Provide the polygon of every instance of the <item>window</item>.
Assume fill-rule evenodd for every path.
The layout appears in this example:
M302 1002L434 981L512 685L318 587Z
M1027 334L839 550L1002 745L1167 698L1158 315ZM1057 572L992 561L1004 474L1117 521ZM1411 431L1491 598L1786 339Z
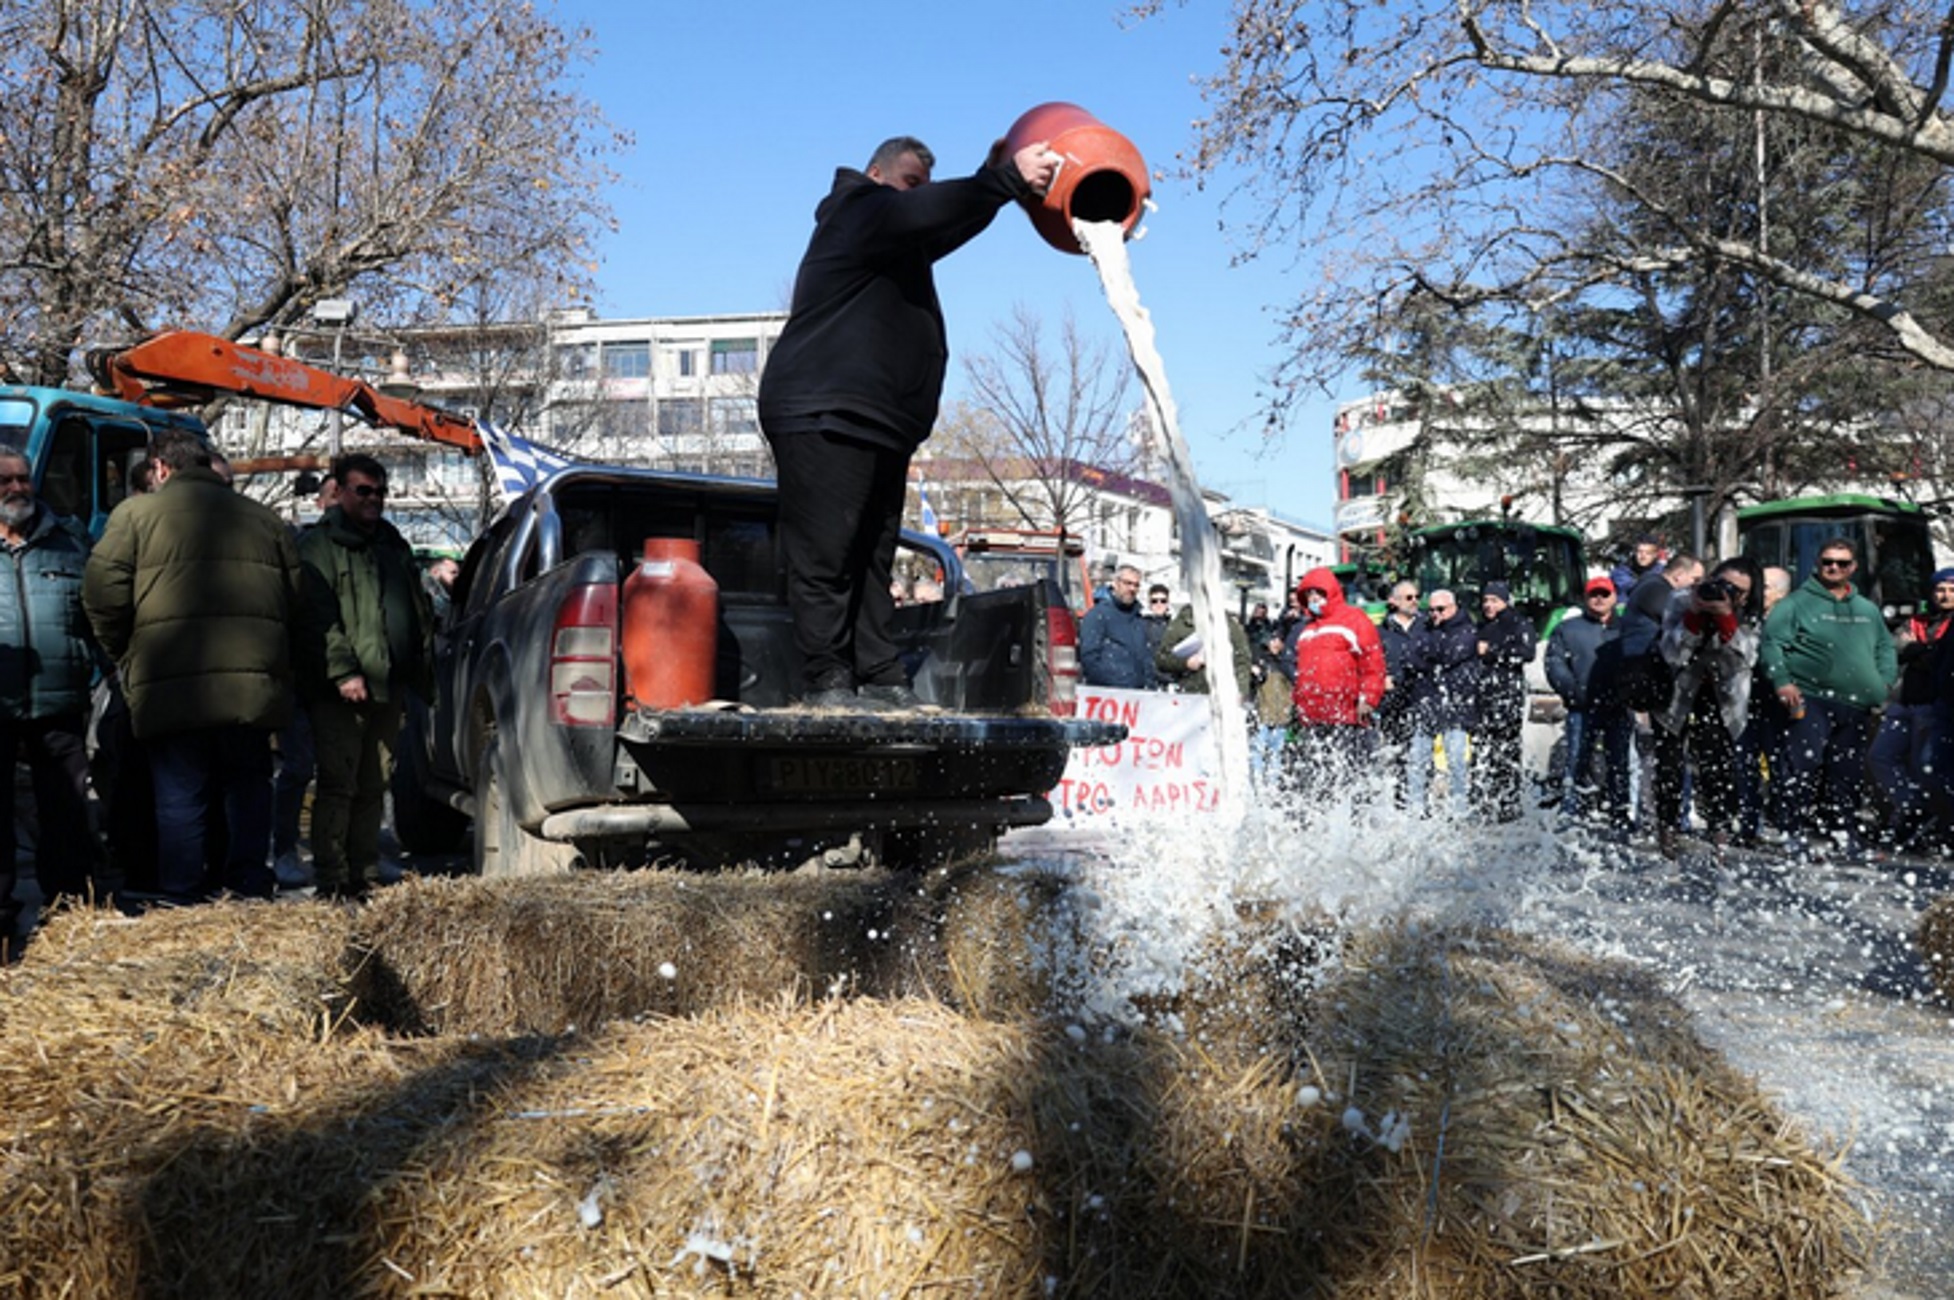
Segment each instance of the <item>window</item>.
M0 442L17 450L25 451L36 414L36 408L33 402L23 399L0 400Z
M750 436L759 434L760 428L757 413L757 401L749 398L715 398L711 400L710 411L713 433L722 436Z
M89 477L91 451L89 425L83 420L71 417L60 422L51 441L42 475L39 496L55 514L87 519L92 505Z
M650 355L649 344L645 342L604 343L601 353L603 376L608 379L637 379L648 378L650 374Z
M560 348L558 352L558 367L560 376L567 381L577 381L591 378L595 367L595 344L575 344Z
M711 345L711 372L717 375L740 374L752 374L758 371L758 340L753 338L714 340Z
M648 414L644 402L629 400L603 402L600 414L600 436L611 443L627 442L640 438L645 434L648 422Z
M98 513L105 514L127 496L128 475L133 466L147 457L148 431L140 425L113 424L100 427L97 431L96 464L95 475L101 497L97 504Z
M679 398L661 400L657 406L657 433L662 438L689 436L700 434L704 427L704 414L702 400L695 398Z

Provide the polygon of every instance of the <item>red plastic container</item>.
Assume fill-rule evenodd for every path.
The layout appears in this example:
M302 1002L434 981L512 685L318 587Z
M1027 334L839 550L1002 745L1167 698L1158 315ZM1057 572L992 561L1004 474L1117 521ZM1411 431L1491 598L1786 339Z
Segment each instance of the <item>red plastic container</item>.
M717 582L699 565L700 546L694 539L646 538L643 561L624 582L621 624L627 698L633 708L668 709L697 705L713 698L718 616Z
M1129 233L1139 221L1151 190L1146 165L1136 147L1123 135L1100 122L1084 109L1066 102L1051 102L1030 109L1014 123L1005 137L1009 153L1042 139L1063 158L1058 173L1042 200L1024 200L1035 227L1046 241L1062 252L1084 253L1072 231L1071 220L1118 221Z

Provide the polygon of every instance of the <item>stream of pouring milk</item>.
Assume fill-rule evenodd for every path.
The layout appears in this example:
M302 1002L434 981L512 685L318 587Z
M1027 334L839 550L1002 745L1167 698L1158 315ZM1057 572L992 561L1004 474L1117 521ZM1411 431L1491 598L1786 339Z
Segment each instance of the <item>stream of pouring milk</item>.
M1223 816L1230 825L1239 824L1247 803L1250 767L1246 713L1242 701L1243 684L1236 679L1217 535L1204 505L1189 450L1183 437L1149 314L1141 304L1127 255L1125 230L1120 223L1073 220L1074 233L1098 270L1106 297L1122 327L1154 421L1166 444L1170 488L1181 544L1181 579L1193 603L1195 626L1205 648L1210 685L1209 704L1216 742Z

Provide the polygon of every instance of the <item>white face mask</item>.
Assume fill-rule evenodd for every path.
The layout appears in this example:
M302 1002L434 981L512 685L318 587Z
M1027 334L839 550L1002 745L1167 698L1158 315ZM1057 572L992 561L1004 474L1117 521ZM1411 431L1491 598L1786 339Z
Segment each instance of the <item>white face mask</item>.
M1327 607L1327 598L1320 594L1312 593L1307 598L1306 602L1309 613L1314 616L1320 616Z

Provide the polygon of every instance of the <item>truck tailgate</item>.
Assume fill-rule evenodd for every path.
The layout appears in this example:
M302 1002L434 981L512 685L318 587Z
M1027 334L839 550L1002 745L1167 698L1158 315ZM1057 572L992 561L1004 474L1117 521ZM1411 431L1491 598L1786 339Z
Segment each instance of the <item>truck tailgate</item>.
M621 724L620 736L628 742L675 745L780 744L826 746L979 749L1046 749L1060 751L1118 743L1126 735L1124 726L1106 722L1029 715L885 714L783 710L750 711L650 710L634 713Z

